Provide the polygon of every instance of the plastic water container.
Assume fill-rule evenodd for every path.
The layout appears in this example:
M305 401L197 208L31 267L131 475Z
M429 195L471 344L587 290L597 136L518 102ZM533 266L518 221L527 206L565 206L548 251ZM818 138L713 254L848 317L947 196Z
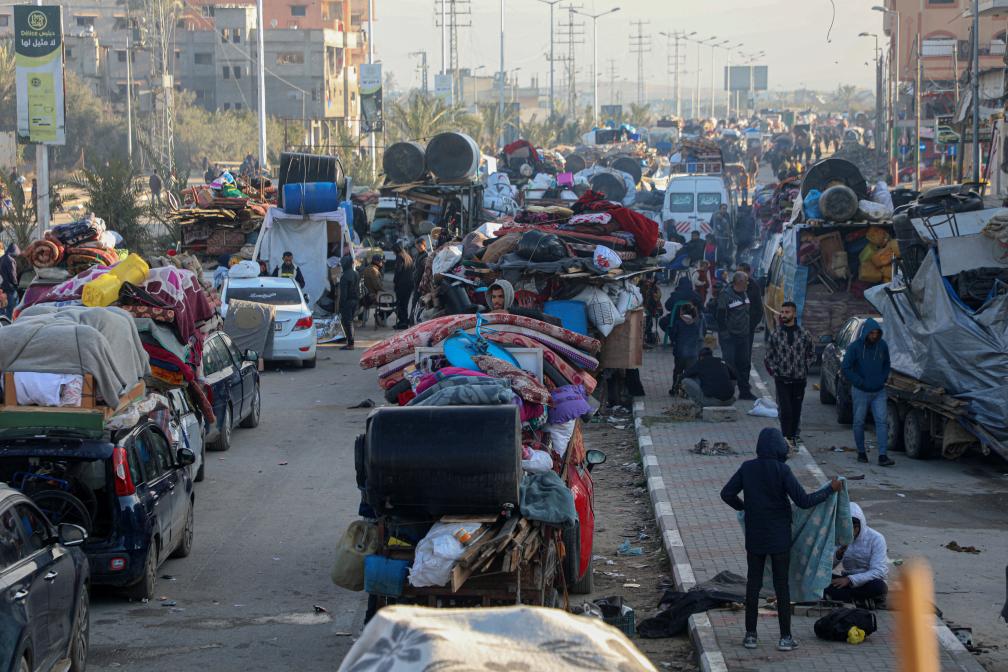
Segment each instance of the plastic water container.
M123 282L129 282L135 285L141 285L147 277L149 270L148 264L138 254L130 254L103 275L85 284L82 294L82 303L89 307L103 307L108 306L117 301Z
M339 206L339 190L335 182L309 182L305 183L286 183L283 188L284 210L287 214L300 215L336 211Z
M543 313L560 319L563 327L570 331L584 335L588 335L588 324L585 303L581 301L563 300L545 301Z
M367 593L394 597L398 597L402 595L409 565L409 561L400 559L394 559L379 555L367 555L364 560L364 589Z

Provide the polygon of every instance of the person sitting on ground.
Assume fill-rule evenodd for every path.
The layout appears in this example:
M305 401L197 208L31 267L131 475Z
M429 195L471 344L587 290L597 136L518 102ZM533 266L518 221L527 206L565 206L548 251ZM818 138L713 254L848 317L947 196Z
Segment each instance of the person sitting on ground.
M732 369L719 358L714 357L711 349L704 347L698 353L699 357L698 361L684 371L682 385L684 391L689 398L702 407L721 406L731 405L734 401L734 395L736 375ZM670 394L674 394L674 389L670 391Z
M888 589L886 580L888 575L887 544L882 534L867 525L866 518L859 504L851 502L850 507L853 527L854 539L850 545L838 547L834 557L836 562L840 564L842 571L840 575L834 575L831 585L824 590L825 599L860 604L870 600L880 600L886 596Z
M802 509L813 508L827 499L831 491L838 492L843 485L835 476L830 483L812 494L807 493L786 464L789 446L778 428L764 428L758 438L756 450L757 458L744 462L720 492L722 500L737 511L744 511L745 545L747 557L747 574L744 648L757 649L757 622L759 599L767 557L771 560L773 586L776 595L780 638L777 647L778 651L791 651L798 646L791 634L791 608L788 578L790 559L792 510L788 499Z

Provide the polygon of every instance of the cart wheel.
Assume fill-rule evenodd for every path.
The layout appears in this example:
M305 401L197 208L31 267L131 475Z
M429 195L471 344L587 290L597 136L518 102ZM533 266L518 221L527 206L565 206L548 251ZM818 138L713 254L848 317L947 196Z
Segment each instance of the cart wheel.
M903 430L903 442L906 455L913 459L926 459L930 456L931 440L924 414L920 409L912 408L907 414L904 420Z
M903 442L903 428L902 419L899 414L899 407L894 401L887 401L887 442L888 450L902 451L904 449Z

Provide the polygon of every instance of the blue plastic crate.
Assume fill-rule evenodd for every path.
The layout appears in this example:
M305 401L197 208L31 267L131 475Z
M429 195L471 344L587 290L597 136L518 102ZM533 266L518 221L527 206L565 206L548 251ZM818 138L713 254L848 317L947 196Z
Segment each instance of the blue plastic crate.
M409 565L409 561L389 558L379 555L370 555L365 557L364 568L364 590L368 593L394 597L398 597L402 595Z

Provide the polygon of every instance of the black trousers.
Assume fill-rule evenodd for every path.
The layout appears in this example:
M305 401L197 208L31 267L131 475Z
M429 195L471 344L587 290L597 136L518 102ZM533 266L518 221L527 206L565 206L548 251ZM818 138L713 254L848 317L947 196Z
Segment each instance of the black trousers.
M396 313L398 325L408 325L409 321L409 312L410 300L413 288L407 287L405 288L397 288L395 292L396 298Z
M719 332L719 342L723 361L731 367L736 372L739 395L751 393L750 378L752 341L749 333L738 335L733 335L726 332Z
M849 586L841 588L836 588L831 585L826 588L824 592L824 598L840 602L851 603L858 602L869 599L875 599L883 597L887 594L888 590L886 582L881 579L873 579L860 586ZM840 578L835 575L834 578Z
M795 379L779 377L775 377L776 396L779 409L779 416L781 431L785 438L792 439L796 437L799 432L802 407L806 386L806 379Z
M355 302L340 306L340 322L346 336L346 345L350 346L354 346L354 340L353 321L358 308L358 304Z
M778 619L781 639L791 636L791 609L788 579L789 565L789 552L769 555L772 567L772 579L777 601ZM745 620L747 633L755 633L757 629L757 619L760 593L762 589L764 569L768 555L747 552L747 578Z
M676 356L674 359L674 385L677 386L683 377L683 375L687 369L691 367L698 360L694 357L680 357Z

